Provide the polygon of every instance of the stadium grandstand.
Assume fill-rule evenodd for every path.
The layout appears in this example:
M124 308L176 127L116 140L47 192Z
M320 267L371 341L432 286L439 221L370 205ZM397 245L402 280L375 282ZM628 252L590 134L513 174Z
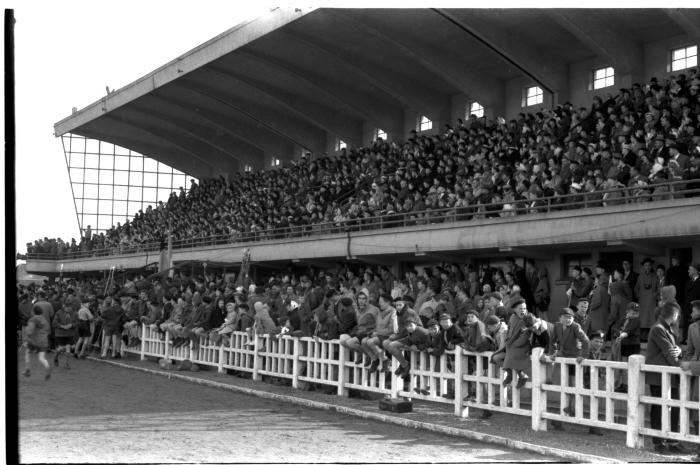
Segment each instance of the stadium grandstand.
M545 319L557 322L560 310L591 294L572 295L572 280L581 271L599 268L601 276L649 275L646 265L674 268L684 343L690 322L688 266L697 274L700 257L700 77L696 63L700 36L700 9L384 9L280 8L233 28L55 124L55 135L61 138L71 181L81 238L78 243L45 238L28 245L26 271L43 276L79 279L120 275L123 284L159 271L175 269L198 285L208 281L207 272L240 274L237 285L256 283L260 289L288 283L290 274L301 287L323 280L324 290L365 289L375 306L381 294L399 297L416 283L415 269L451 301L461 291L470 299L487 297L483 284L515 303L520 295ZM684 408L683 432L672 438L700 442ZM629 303L649 290L630 281ZM607 326L604 332L610 346L615 327ZM348 270L378 270L358 277ZM221 282L221 295L235 290ZM284 296L308 292L282 289ZM604 283L596 281L592 299Z

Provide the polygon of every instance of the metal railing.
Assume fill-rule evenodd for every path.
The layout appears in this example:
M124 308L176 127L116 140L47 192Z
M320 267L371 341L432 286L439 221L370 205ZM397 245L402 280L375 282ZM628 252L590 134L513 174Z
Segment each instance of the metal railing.
M317 383L336 387L338 396L347 396L350 389L453 405L455 415L468 416L469 408L514 414L531 417L533 431L546 430L550 420L626 432L627 447L643 448L645 435L700 444L700 433L694 423L700 414L700 394L699 377L677 367L646 365L642 355L633 355L625 362L586 359L579 363L573 358L558 357L554 363L542 362L543 348L534 348L531 355L530 380L520 389L503 385L504 371L489 361L492 352L471 352L458 347L437 357L410 349L410 375L407 381L393 374L399 363L393 358L390 372L370 372L365 365L366 355L357 364L348 349L335 340L324 340L308 337L294 338L289 336L251 335L245 332L232 332L229 344L212 344L207 337L201 337L197 348L191 343L173 349L169 336L143 324L141 347L127 347L126 351L140 356L141 361L149 357L172 360L189 360L196 364L216 368L220 374L232 370L251 373L254 381L266 376L291 380L292 387L299 388L301 382ZM661 407L661 429L652 429L645 424L645 410L655 405ZM661 376L660 397L650 396L646 376L653 373ZM672 431L670 416L672 408L680 409L678 431ZM622 379L627 379L628 393L616 392L615 388Z
M583 208L602 208L619 205L640 203L700 196L700 180L684 180L634 187L629 187L535 198L531 200L506 201L447 208L400 213L386 212L370 217L244 232L226 235L195 237L173 241L173 250L191 249L195 248L310 237L320 235L379 230L415 226L421 226L484 219L505 219L523 215L573 210ZM27 253L27 259L74 259L159 252L162 246L162 242L151 242L135 245L121 245L108 248L87 251L67 252L63 254Z

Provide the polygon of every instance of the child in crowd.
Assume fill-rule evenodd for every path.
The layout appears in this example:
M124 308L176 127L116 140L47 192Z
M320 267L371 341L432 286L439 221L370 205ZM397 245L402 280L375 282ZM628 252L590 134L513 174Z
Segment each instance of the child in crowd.
M51 378L51 367L48 361L46 360L45 355L48 350L48 337L50 330L50 325L43 316L43 312L41 306L34 306L32 310L33 315L29 320L27 324L25 334L27 342L25 356L25 369L22 374L27 377L31 375L30 364L30 357L31 353L37 353L39 361L45 369L45 381Z
M75 346L74 353L74 358L84 358L86 349L89 345L91 338L91 332L90 327L94 317L91 311L89 310L87 302L81 305L77 315L78 321L78 339Z

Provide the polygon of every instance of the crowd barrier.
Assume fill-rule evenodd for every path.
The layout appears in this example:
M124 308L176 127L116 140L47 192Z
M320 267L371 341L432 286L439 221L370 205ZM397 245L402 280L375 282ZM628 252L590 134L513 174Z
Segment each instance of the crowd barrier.
M645 435L700 444L698 417L700 413L700 378L676 367L646 365L642 355L632 355L627 363L587 359L578 364L575 358L558 357L552 362L542 362L543 348L532 349L530 380L520 389L503 385L503 369L489 362L492 352L470 352L459 347L438 357L422 352L410 351L410 377L406 380L393 374L399 363L392 359L391 371L370 373L364 357L356 363L354 354L335 340L323 340L310 337L294 338L289 336L257 335L251 339L246 332L233 332L228 344L213 345L203 336L197 345L191 343L174 348L169 335L143 325L140 347L127 347L126 351L140 356L141 361L151 357L181 361L187 359L196 364L215 368L221 373L231 370L250 373L253 380L260 380L262 376L291 380L292 387L299 388L301 383L315 383L335 387L339 396L347 396L350 389L453 405L455 415L467 416L470 408L532 417L532 430L547 431L548 420L626 432L627 447L643 448ZM650 373L661 377L661 397L651 396L645 379ZM653 405L661 406L661 429L653 429L648 426L649 408ZM680 429L671 431L671 408L679 409ZM628 385L627 393L615 391L622 381Z

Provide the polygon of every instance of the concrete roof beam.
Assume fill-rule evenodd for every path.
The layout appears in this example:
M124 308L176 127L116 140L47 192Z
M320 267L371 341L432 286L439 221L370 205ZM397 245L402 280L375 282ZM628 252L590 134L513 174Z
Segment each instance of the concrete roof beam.
M695 41L700 41L700 11L695 9L693 10L675 8L663 10L679 27Z

